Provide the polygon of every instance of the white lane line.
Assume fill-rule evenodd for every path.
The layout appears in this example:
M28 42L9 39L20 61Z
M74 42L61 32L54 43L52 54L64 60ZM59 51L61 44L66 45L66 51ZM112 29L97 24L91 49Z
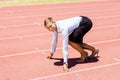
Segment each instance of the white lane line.
M97 42L87 43L92 45L95 44L100 44L113 42L120 41L120 39L114 39L112 40L99 41ZM50 49L43 49L45 50L40 50L43 51L50 51ZM58 47L60 48L57 48L57 50L62 49L62 47ZM71 47L70 45L69 47Z
M24 38L18 35L16 35L16 37L17 39L22 40Z
M18 35L14 37L12 37L0 38L0 40L4 40L13 39L17 39L24 38L37 36L39 36L43 35L41 36L50 34L52 33L44 33L42 34L35 34L31 35L19 36Z
M99 26L94 28L93 26L93 30L96 29L100 29L104 28L102 29L107 28L111 28L120 27L120 25L109 25L105 26L101 26L103 27Z
M0 25L0 29L12 28L17 27L21 27L28 26L33 25L31 26L36 25L41 26L41 23L35 22L27 24L20 24L16 25L18 24L14 25Z
M41 52L40 50L38 51L34 51L21 53L15 54L10 55L0 56L0 58L6 58L16 56L18 56L30 54Z
M120 59L116 58L114 58L114 60L120 62Z
M34 10L37 11L35 10L39 11L43 10L41 11L46 11L46 9L49 10L58 10L62 9L62 8L62 7L54 7L56 8L49 8L43 9L45 8L35 9L30 10L26 9L28 10L24 10L14 11L15 14L16 13L25 11L29 12L33 12ZM118 11L119 9L117 6L115 9L111 9L110 8L108 9L107 9L103 8L105 9L93 10L92 8L92 6L90 10L92 13L93 11L98 12L105 11ZM77 9L77 8L81 6L76 6L72 7L73 6L69 7L63 7L64 10L65 9L71 8L70 9L72 8L70 7ZM83 9L85 10L91 7L84 7L80 9L84 10ZM12 10L8 10L9 14L10 13L12 12L13 14L13 11ZM83 12L85 11L80 11ZM1 11L0 13L2 13ZM4 12L4 14L5 14L5 13Z
M19 36L18 35L16 36L10 37L0 38L0 40L4 40L13 39L19 39L20 37L24 38L36 36L41 36L51 34L49 31L48 33L36 34L31 35ZM97 27L93 28L93 30L96 29L109 28L111 28L120 27L120 25L107 25L109 26Z
M92 67L87 68L78 70L72 71L65 73L60 73L52 75L39 77L37 78L29 79L32 80L41 80L50 78L62 76L71 74L76 73L78 73L92 70L104 68L117 65L120 65L120 62L114 62L116 63L112 63L98 66Z
M4 58L17 56L20 55L18 56L23 55L30 54L39 52L43 54L46 54L46 51L50 51L52 49L43 49L45 50L36 49L35 51L27 52L14 54L8 55L0 56L0 58ZM88 44L97 44L108 43L118 41L120 41L120 39L116 39L112 40L109 40L96 42L90 43ZM62 47L58 47L60 48L56 48L57 50L62 49ZM69 47L70 47L70 46L69 45Z
M19 27L27 26L34 25L42 26L43 24L39 22L32 22L34 23L24 24L20 24L16 25L18 24L14 25L0 25L0 29L4 29L8 28ZM119 27L120 25L118 24L116 25L110 25L101 27L99 26L94 28L94 29L99 28L105 28L109 27L107 28L112 27Z
M88 11L82 10L82 11L77 11L78 12L74 11L74 12L66 12L66 13L61 13L60 12L55 14L43 14L43 15L36 14L36 15L30 15L30 16L15 16L15 17L5 17L5 18L0 18L0 20L13 19L13 18L21 18L21 19L24 19L24 18L30 18L30 17L43 17L43 16L49 16L50 15L50 16L54 16L54 15L70 15L70 14L76 14L76 13L87 13ZM91 13L92 14L92 13L101 13L101 11L104 11L104 10L102 10L100 11L100 10L96 10L96 12L95 12L95 10L94 11L90 11L93 12ZM119 12L118 12L118 15L114 15L114 16L112 15L112 17L119 17ZM109 18L109 16L107 17L107 16L101 16L101 18L103 17L103 18L106 17L106 18ZM113 12L119 11L117 10L115 11L116 10L112 11ZM106 10L105 11L106 11ZM96 18L97 18L97 17ZM99 17L98 17L99 18Z
M114 40L109 40L96 42L90 43L91 44L96 44L107 43L111 42L120 41L120 39L112 39Z
M99 16L95 18L100 19L109 18L120 17L120 14L113 16Z

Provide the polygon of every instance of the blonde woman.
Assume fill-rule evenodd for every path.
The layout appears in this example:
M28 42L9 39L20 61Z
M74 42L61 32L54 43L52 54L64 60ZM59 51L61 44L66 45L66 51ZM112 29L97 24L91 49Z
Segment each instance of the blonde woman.
M58 39L58 33L61 33L62 34L62 38L63 42L62 40L63 47L62 45L63 57L63 70L67 72L68 70L68 43L71 46L81 54L80 61L81 62L85 62L86 58L87 60L88 55L86 51L83 50L85 49L89 50L93 53L88 57L92 58L95 57L96 54L98 54L99 50L90 45L87 44L83 42L83 38L86 33L92 28L92 22L88 17L82 16L78 16L74 17L62 20L54 21L55 20L51 17L48 17L48 18L44 20L44 24L45 28L52 32L53 32L53 37L52 41L51 52L49 56L48 57L50 60L53 56L53 55L55 52Z

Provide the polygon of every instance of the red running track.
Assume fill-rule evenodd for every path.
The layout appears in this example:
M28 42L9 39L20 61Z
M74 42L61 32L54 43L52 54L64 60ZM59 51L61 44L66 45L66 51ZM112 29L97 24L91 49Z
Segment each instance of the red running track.
M120 19L120 1L116 0L109 0L105 1L83 2L68 3L48 4L37 5L27 6L4 7L0 8L0 61L0 80L108 80L106 79L113 80L120 80L120 46L120 23L119 25ZM66 73L62 70L62 47L61 36L59 36L59 40L56 53L55 52L54 59L50 60L46 59L47 54L50 50L51 38L52 37L51 33L44 29L43 25L43 21L46 17L51 16L55 18L57 20L75 16L81 16L79 15L84 15L89 17L93 20L94 24L93 28L92 29L85 37L85 42L86 42L100 49L99 58L97 59L91 60L87 63L81 64L75 61L79 60L80 54L70 47L69 48L69 63L70 71Z

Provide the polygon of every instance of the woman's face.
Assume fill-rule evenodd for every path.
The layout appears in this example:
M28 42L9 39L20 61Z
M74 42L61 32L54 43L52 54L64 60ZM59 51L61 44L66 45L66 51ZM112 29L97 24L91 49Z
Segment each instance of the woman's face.
M50 31L53 31L51 32L57 31L57 28L55 22L53 21L49 22L51 21L47 21L46 20L47 24L45 27Z

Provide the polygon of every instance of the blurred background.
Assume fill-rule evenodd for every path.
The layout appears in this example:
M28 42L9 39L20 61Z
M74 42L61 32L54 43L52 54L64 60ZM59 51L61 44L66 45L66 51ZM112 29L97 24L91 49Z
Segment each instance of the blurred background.
M34 5L34 4L61 3L61 2L79 2L79 1L85 1L86 2L86 1L94 1L94 0L0 0L0 6L20 6L20 5ZM96 0L95 1L96 1Z

